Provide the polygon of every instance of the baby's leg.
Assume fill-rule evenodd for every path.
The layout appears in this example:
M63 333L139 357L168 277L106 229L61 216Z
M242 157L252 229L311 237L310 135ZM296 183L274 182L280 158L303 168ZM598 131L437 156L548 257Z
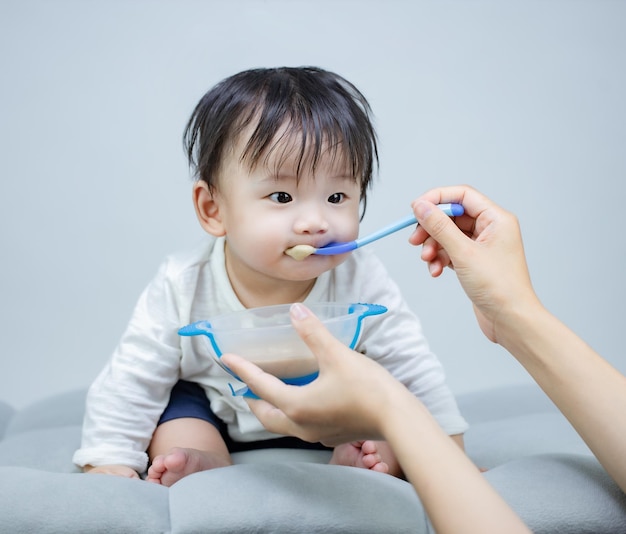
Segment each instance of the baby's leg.
M336 447L329 463L336 465L342 465L358 467L391 474L397 477L402 477L402 471L390 446L385 441L377 441L367 440L342 444Z
M197 472L231 465L232 461L226 445L218 429L211 423L205 420L191 417L184 417L167 421L159 425L155 431L148 452L150 458L152 462L148 470L147 480L159 484L170 486L185 476Z

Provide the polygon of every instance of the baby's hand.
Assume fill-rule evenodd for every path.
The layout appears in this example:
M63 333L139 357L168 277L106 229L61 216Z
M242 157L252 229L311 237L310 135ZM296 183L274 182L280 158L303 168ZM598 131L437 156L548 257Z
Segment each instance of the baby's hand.
M127 466L121 465L113 465L91 466L87 465L83 469L85 473L99 474L103 474L119 476L130 478L140 478L137 472L131 468Z

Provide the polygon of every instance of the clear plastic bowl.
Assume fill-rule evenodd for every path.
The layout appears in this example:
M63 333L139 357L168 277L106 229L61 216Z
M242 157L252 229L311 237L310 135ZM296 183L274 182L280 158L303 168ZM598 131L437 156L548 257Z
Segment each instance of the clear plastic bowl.
M234 353L251 361L267 372L272 374L289 384L300 385L308 383L316 377L318 370L317 361L292 326L289 312L290 304L247 309L214 317L208 320L197 321L180 329L178 333L182 336L206 335L218 362L224 369L237 378L220 360L223 353ZM362 321L366 316L382 314L387 311L386 307L375 304L321 302L307 305L333 335L348 347L355 348L360 334ZM231 385L234 394L247 394L237 390Z

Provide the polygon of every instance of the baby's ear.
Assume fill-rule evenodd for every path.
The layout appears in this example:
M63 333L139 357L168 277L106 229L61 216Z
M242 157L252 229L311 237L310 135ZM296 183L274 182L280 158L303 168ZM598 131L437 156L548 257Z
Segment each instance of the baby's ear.
M211 191L207 183L203 180L199 180L194 183L192 194L193 196L193 201L197 217L201 225L205 231L214 236L219 237L225 235L226 233L220 214L218 198L215 191Z

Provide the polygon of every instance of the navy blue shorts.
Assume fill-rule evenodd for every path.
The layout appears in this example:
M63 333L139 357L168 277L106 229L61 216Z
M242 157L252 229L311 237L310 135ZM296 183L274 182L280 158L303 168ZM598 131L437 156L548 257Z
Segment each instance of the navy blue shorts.
M240 442L232 440L227 431L227 426L211 409L210 402L201 386L196 383L183 380L179 380L172 389L169 402L159 420L158 425L174 419L190 417L206 421L216 427L222 436L230 452L235 452L271 448L284 448L318 450L332 450L320 443L310 443L291 436L250 442Z

